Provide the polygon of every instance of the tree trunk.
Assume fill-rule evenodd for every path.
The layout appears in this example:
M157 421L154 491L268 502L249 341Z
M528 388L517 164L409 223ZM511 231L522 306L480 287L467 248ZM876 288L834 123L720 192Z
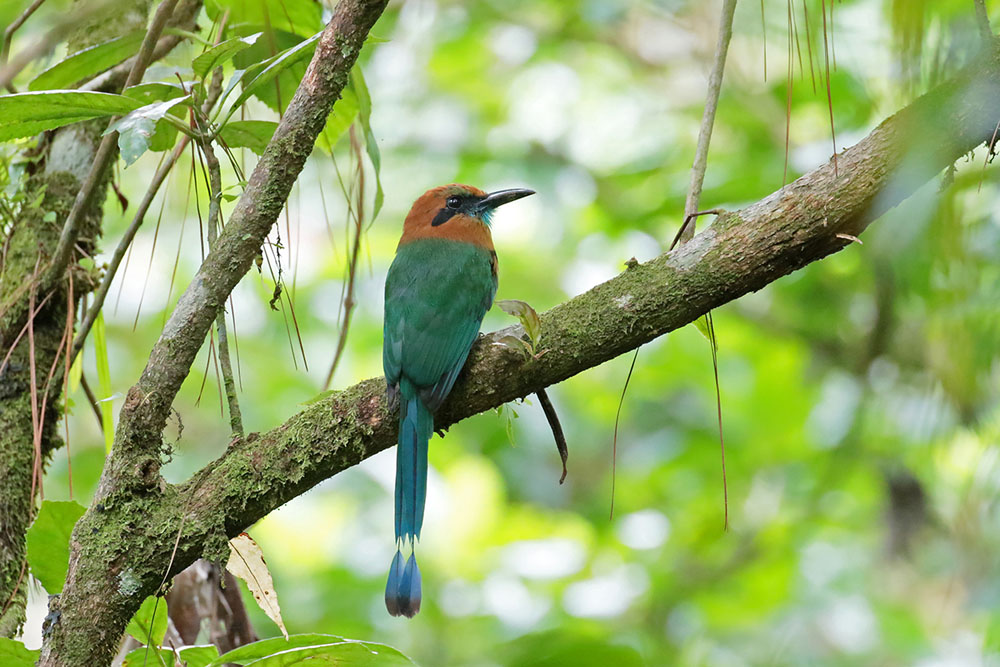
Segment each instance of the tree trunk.
M0 636L16 635L24 621L26 578L25 533L35 513L35 499L40 493L41 474L52 452L62 444L56 429L61 413L61 368L56 367L51 383L47 381L58 359L66 327L68 309L93 287L92 276L75 264L73 304L69 304L68 282L61 282L48 293L38 293L33 278L45 268L58 242L63 223L89 170L106 121L97 120L75 124L42 135L33 155L40 155L27 182L26 201L42 196L39 208L25 208L6 235L0 286L0 300L6 307L0 318L0 348L5 354L19 338L7 365L0 369L0 490L0 602ZM130 0L117 7L113 14L93 17L69 38L69 54L144 26L150 0ZM101 216L110 171L103 176L84 218L77 245L85 254L93 255L101 229ZM37 310L28 328L28 306L33 301ZM36 423L41 425L37 452L35 445ZM41 409L44 396L45 410L33 418L33 412ZM33 485L33 469L39 474Z

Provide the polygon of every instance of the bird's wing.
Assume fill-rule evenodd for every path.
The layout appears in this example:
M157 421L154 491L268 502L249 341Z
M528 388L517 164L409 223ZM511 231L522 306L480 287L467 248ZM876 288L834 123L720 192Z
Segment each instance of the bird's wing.
M400 247L387 277L384 331L383 359L387 380L395 383L405 375L418 390L426 406L432 411L438 408L451 389L475 339L485 313L491 305L497 287L489 251L467 243L426 238Z

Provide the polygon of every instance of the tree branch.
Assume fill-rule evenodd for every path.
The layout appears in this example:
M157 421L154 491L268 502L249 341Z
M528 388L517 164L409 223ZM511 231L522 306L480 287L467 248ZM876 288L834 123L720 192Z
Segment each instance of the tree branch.
M69 572L61 599L53 600L41 665L104 665L130 615L166 574L177 573L202 555L215 561L228 555L227 539L254 521L328 477L395 443L396 419L387 412L384 380L373 378L318 402L268 433L234 439L225 453L182 486L168 485L159 475L160 434L174 395L226 296L247 269L280 209L368 32L386 3L343 0L322 39L305 78L229 222L169 321L137 386L128 393L112 454L93 505L74 529ZM713 225L676 250L639 265L541 315L544 356L530 360L494 342L504 335L524 333L516 327L480 338L458 383L435 421L442 427L563 380L684 325L709 311L851 244L840 235L858 236L877 217L900 202L948 165L991 136L1000 99L1000 61L995 50L880 125L864 140L839 155L839 173L830 162L749 207L719 217Z
M225 308L219 308L216 320L216 327L218 335L218 354L229 413L231 434L240 437L244 434L236 387L232 369L225 318ZM207 234L210 249L215 247L220 220L222 191L220 166L211 141L203 138L199 143L205 162L209 177L208 185L210 202L207 224ZM219 76L214 80L222 80Z
M152 455L158 451L161 436L173 399L185 378L211 324L236 284L249 269L279 213L323 126L333 103L347 83L350 70L357 58L368 31L383 10L388 0L343 0L323 34L304 77L219 238L175 308L151 354L140 380L129 392L122 411L116 444Z
M59 241L60 226L42 220L42 211L54 212L59 220L66 219L93 161L102 128L101 120L74 124L43 135L39 147L45 158L38 169L31 169L26 189L30 197L42 197L41 207L23 209L4 240L4 260L0 277L0 339L11 363L0 369L0 486L0 549L6 556L0 563L0 636L16 636L24 617L25 588L22 584L22 567L25 557L25 533L35 510L30 471L34 468L36 432L31 431L30 394L42 391L42 465L61 443L55 429L58 421L57 403L64 383L52 382L45 388L31 383L30 367L54 368L64 349L65 321L79 299L92 288L87 272L75 268L78 289L71 293L63 282L37 292L44 295L31 319L35 342L33 356L25 346L17 347L18 331L24 328L29 315L29 276L40 259L45 266ZM24 64L68 33L74 33L67 46L70 54L130 30L145 27L150 0L128 3L138 11L109 12L109 0L94 0L56 20L57 26L24 50L15 60ZM79 218L79 233L72 246L91 254L100 235L103 196L94 195ZM200 6L200 0L184 0L189 21ZM21 65L9 63L0 70L0 79L18 72ZM97 187L101 193L109 175L107 171Z
M33 0L32 4L28 7L10 24L4 30L2 46L0 46L0 65L6 64L8 57L10 45L14 34L46 0Z
M860 235L872 222L991 135L1000 98L1000 65L996 50L884 122L859 143L840 154L837 175L831 161L754 204L718 218L713 225L676 250L637 266L541 315L545 355L531 361L495 342L507 334L524 335L519 326L482 336L473 347L469 362L434 423L443 427L568 378L689 323L710 310L764 286L793 271L852 244L837 234ZM213 539L212 532L223 519L227 535L233 535L321 481L396 443L396 420L386 409L384 379L370 379L314 404L271 431L232 442L224 454L176 490L191 502L189 528L181 538L182 549L193 555ZM190 561L179 555L175 569Z
M705 174L707 167L707 159L725 67L729 44L731 39L736 0L725 0L721 14L718 37L712 70L710 75L702 121L699 130L695 156L692 168L689 188L686 198L682 228L680 232L680 242L686 242L695 234L696 218L692 216L698 209Z
M370 29L384 10L387 0L341 0L320 39L306 73L224 229L170 317L137 384L130 389L122 409L113 447L91 507L74 529L68 575L62 594L51 601L40 666L102 666L111 660L126 623L146 595L153 593L170 566L172 546L163 560L149 560L140 555L166 534L187 526L183 500L160 477L162 433L173 400L209 330L234 287L250 267L280 211L356 61ZM229 550L222 524L213 519L217 541L198 547L211 560L224 560ZM158 531L137 529L157 514ZM185 549L176 554L189 565L196 555Z

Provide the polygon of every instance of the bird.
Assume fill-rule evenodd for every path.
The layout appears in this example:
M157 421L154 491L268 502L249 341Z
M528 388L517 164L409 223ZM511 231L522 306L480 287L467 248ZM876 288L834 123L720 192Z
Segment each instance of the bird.
M498 286L497 257L491 237L491 223L494 212L500 206L535 193L525 188L506 189L488 193L469 185L451 184L432 188L416 200L404 222L402 235L386 278L383 332L383 362L389 407L399 411L395 489L395 528L396 552L392 561L385 590L385 605L390 615L412 617L420 610L422 585L414 549L421 532L426 494L429 439L434 431L434 415L447 397L465 363L484 316L492 304ZM410 553L404 564L402 553L409 545Z

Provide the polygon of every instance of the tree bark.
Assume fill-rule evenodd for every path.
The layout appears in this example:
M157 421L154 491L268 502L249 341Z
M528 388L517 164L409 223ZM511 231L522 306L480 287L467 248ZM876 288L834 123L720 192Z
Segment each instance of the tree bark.
M38 152L42 157L26 184L27 201L43 195L40 207L25 209L5 238L5 257L0 278L0 302L6 306L0 316L0 347L5 355L15 340L20 339L7 365L0 369L0 490L0 605L0 636L14 636L23 624L26 585L25 533L34 515L36 489L32 479L36 464L40 473L52 452L62 444L57 434L61 382L55 377L49 388L45 411L32 419L33 392L36 409L40 409L49 371L56 361L70 305L65 283L48 293L38 293L37 287L25 289L26 284L37 283L37 274L46 267L57 244L62 224L71 208L81 181L89 169L106 120L75 124L41 136ZM144 26L150 0L132 0L121 6L113 19L104 13L92 18L69 38L68 51L72 53ZM92 253L99 235L103 203L109 174L105 174L97 189L101 196L96 196L84 214L78 244L86 253ZM88 290L90 275L75 266L75 290L73 307ZM30 300L43 305L32 319L33 361L29 351L29 335L24 332ZM42 424L37 463L34 439L36 422ZM32 393L32 363L35 379Z
M114 443L92 505L73 531L68 575L62 594L51 601L40 665L93 667L110 663L126 623L145 597L155 592L167 572L174 574L172 549L160 554L161 537L173 545L175 536L186 528L186 501L159 474L162 457L162 434L173 400L209 330L233 288L250 267L308 157L334 103L345 86L368 33L385 8L388 0L341 0L321 37L308 69L226 225L168 321L137 384L128 391L121 413ZM203 553L212 562L226 562L229 541L219 522L211 518L213 539L202 543L198 555L191 551L175 554L187 566ZM166 558L151 560L139 555L152 550ZM155 514L156 535L146 532Z
M23 624L26 585L25 534L34 515L36 498L41 494L40 479L32 480L36 466L40 476L52 453L62 445L57 428L61 413L63 361L58 361L71 341L62 340L74 332L66 332L67 314L95 286L97 277L73 262L67 270L75 279L71 301L66 280L53 281L52 287L40 286L40 275L50 262L65 220L90 169L107 120L96 120L68 126L42 135L33 154L39 156L26 185L26 200L42 197L39 208L26 208L6 235L4 257L0 277L0 347L5 355L11 349L9 363L0 370L0 492L0 636L14 636ZM69 38L68 51L72 53L144 27L152 0L127 0L108 10L87 17ZM73 245L77 251L93 256L101 232L102 210L110 174L110 168L98 180L94 195L83 212ZM173 14L172 25L191 29L202 0L183 0ZM129 71L116 68L101 77L101 85L91 89L117 92ZM177 36L169 36L158 43L154 55L161 57L180 42ZM37 312L29 318L29 302L35 301ZM37 450L34 441L36 423L41 435ZM33 419L32 402L39 413ZM32 392L32 363L35 378ZM25 329L30 318L30 335Z
M183 485L169 485L159 476L161 435L173 398L221 305L248 268L275 219L370 29L384 7L384 1L343 0L324 34L306 75L224 231L181 300L154 349L142 377L126 398L114 447L94 503L74 529L69 573L63 595L52 601L41 665L106 665L129 616L166 576L175 574L202 555L216 562L228 556L228 539L294 496L395 442L396 419L387 412L384 380L372 379L326 397L266 434L234 439L225 453ZM542 357L530 360L496 342L505 334L524 335L517 327L479 338L460 380L435 421L442 427L565 379L693 321L706 312L845 247L873 221L992 134L1000 101L1000 61L995 43L974 64L881 124L867 138L838 155L838 170L830 162L749 207L724 215L686 244L645 264L634 263L617 277L542 314Z

